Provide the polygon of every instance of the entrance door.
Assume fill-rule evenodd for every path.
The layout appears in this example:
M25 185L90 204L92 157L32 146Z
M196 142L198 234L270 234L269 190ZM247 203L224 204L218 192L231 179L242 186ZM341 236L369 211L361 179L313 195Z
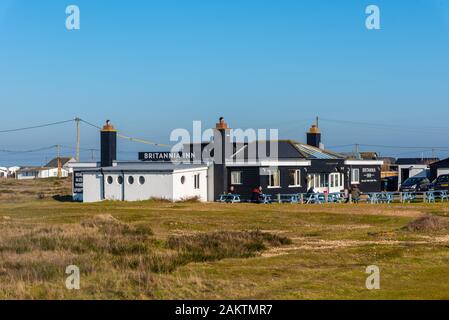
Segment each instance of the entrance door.
M409 178L410 174L410 169L401 169L401 179L400 184L401 184L406 180Z

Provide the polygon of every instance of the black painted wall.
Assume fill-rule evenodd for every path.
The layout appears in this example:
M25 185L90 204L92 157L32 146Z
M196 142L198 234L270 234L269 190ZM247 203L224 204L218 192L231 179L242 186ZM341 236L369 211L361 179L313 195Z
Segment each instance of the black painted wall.
M435 180L438 176L438 169L441 168L449 168L449 158L448 158L432 164L430 164L430 175L431 181Z
M306 173L303 167L279 167L280 173L280 178L281 188L268 188L269 180L269 176L264 174L260 174L260 171L268 168L252 167L228 167L227 173L229 184L231 181L231 171L242 171L242 185L233 185L236 193L241 195L243 199L250 199L252 190L260 185L263 189L263 193L272 195L283 194L288 194L305 193L307 190L307 186ZM301 187L289 187L289 170L301 170Z
M382 190L381 173L381 167L373 165L353 165L351 166L347 166L347 173L346 177L349 177L349 179L347 178L348 187L350 187L351 180L351 168L358 168L360 171L360 180L359 189L363 192L379 192Z

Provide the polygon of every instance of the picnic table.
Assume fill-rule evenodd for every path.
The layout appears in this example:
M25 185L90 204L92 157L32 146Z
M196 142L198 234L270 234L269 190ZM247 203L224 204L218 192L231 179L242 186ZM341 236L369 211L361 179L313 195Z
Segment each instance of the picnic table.
M227 203L239 203L241 202L241 198L239 194L223 194L219 196L218 202Z
M280 203L299 203L299 194L281 194L280 193L279 198Z
M317 204L321 204L325 202L325 197L323 193L315 193L307 195L306 196L306 203L309 204L313 203Z
M406 202L410 203L411 202L415 200L416 200L416 193L414 192L404 192L402 195L402 201L403 203Z

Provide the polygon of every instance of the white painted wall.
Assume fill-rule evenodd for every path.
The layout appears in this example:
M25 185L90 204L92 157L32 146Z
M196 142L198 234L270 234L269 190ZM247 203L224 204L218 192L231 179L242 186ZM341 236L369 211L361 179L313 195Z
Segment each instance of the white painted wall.
M173 185L172 174L166 173L125 173L125 201L139 201L148 200L152 198L155 198L171 200L173 199ZM134 184L129 184L129 176L134 176ZM139 179L141 176L145 178L144 184L140 184Z
M122 173L105 173L104 176L105 183L104 184L104 192L105 200L119 201L123 200L123 185L122 185L118 183L118 179L121 175L122 178ZM110 176L112 179L112 183L108 183L108 179ZM86 193L86 190L84 190L84 193Z
M201 201L206 202L208 198L208 171L206 167L200 169L185 171L175 171L173 175L173 197L174 201L184 200L189 198L198 197ZM200 184L198 189L194 189L194 176L199 173ZM184 183L182 183L182 177L184 177Z
M205 166L204 168L176 171L172 173L148 172L126 172L123 174L119 172L105 173L104 178L104 194L105 200L119 201L123 200L128 201L140 201L152 199L152 198L165 199L172 201L177 201L194 197L198 197L202 201L207 201L208 197L208 170ZM93 202L102 201L102 183L103 179L101 173L89 172L83 173L83 202ZM194 189L194 178L195 174L200 174L200 189ZM118 176L122 176L124 180L123 185L118 184ZM146 180L142 185L140 182L140 176ZM108 184L108 177L112 177L112 183ZM134 177L134 182L130 183L129 177ZM184 185L181 181L183 176L185 179Z
M207 197L207 201L213 202L216 200L214 196L214 167L213 165L209 165L207 173L208 177L207 179L208 181Z
M103 182L102 175L100 174L84 174L83 179L83 199L77 199L87 203L96 202L98 202L102 200L102 186Z
M449 174L449 168L438 168L437 171L437 177L441 176L439 175Z

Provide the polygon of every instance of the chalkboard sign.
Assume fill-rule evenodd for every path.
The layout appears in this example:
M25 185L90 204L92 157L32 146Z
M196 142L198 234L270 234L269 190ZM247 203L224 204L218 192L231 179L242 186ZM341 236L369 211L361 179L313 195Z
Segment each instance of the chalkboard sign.
M82 172L77 172L76 170L73 174L73 194L74 200L79 201L81 201L83 197L83 176Z

